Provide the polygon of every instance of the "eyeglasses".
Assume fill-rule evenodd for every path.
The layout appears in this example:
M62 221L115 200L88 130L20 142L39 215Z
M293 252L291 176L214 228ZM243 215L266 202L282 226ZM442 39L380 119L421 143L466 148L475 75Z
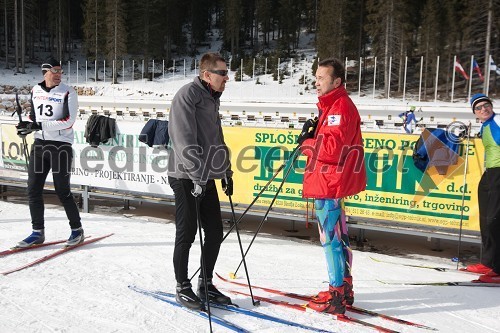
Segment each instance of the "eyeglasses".
M207 71L224 77L228 75L228 70L207 70Z
M50 68L49 71L54 74L62 74L64 73L63 69Z
M484 103L486 104L479 105L474 107L475 112L476 111L479 111L483 109L484 107L484 109L488 109L493 106L492 105L491 103Z

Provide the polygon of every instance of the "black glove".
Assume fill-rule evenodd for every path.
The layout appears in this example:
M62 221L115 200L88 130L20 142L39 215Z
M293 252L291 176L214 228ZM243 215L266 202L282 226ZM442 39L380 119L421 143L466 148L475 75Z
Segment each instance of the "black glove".
M233 194L233 182L232 177L227 177L221 180L221 181L224 192L227 196L232 196Z
M298 145L302 145L303 141L304 141L309 138L313 138L314 137L314 133L317 125L318 119L316 116L314 119L309 119L304 123L303 128L297 140Z
M35 131L41 130L42 128L40 123L38 122L21 121L18 125L16 125L17 130L17 134L20 136L25 136Z
M193 189L191 192L192 195L197 198L201 198L205 195L206 189L206 185L202 185L195 181L193 181L193 185L194 185Z

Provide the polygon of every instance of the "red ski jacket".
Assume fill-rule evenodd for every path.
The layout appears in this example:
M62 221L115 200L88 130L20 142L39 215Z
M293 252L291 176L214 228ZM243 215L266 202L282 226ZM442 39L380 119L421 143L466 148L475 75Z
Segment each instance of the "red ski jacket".
M334 199L356 194L364 190L366 186L366 173L364 159L364 152L360 127L361 121L358 110L348 95L343 85L324 95L319 97L318 107L320 114L315 132L314 138L306 139L301 146L302 153L308 157L303 182L303 198Z

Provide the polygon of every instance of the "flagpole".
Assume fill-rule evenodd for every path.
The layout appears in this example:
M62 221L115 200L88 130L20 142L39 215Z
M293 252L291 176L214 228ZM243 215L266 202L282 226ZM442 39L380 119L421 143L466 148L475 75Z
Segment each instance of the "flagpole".
M470 68L470 73L469 78L470 76L468 92L468 96L467 100L469 101L471 96L472 80L473 71L474 65L474 55L471 55Z
M485 61L487 65L486 67L485 80L483 88L483 93L486 95L488 95L489 89L490 71L491 64L492 60L492 58L490 54L487 54L487 61Z
M438 89L439 77L439 65L440 57L438 54L436 64L436 71L435 84L434 101L435 103L437 100Z
M451 103L453 103L454 99L454 95L455 77L455 73L457 64L456 55L455 55L453 59L453 67L452 71L453 71L452 79L451 96Z

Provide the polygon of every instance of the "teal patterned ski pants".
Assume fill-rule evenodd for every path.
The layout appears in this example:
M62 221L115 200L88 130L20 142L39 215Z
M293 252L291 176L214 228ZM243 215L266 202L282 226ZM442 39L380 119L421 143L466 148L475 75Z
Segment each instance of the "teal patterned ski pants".
M352 252L349 243L348 231L342 197L339 199L316 199L315 204L320 240L324 250L326 259L329 278L329 282L331 286L338 287L342 285L344 277L351 277Z

